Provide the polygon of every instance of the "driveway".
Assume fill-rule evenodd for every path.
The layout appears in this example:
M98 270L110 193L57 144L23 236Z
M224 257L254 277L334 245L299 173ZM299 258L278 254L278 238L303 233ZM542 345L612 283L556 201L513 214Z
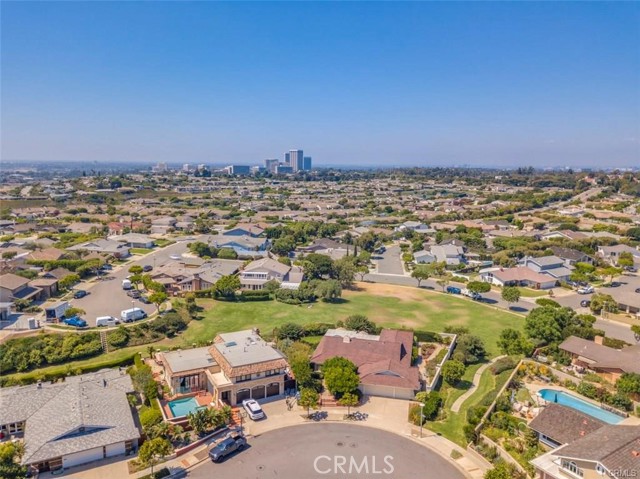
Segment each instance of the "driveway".
M188 473L188 477L195 479L209 479L213 477L234 479L247 478L255 479L266 478L295 479L306 478L356 478L381 477L396 478L425 477L425 471L429 471L428 477L454 479L463 479L464 475L444 458L411 440L392 433L367 427L335 423L323 423L294 426L265 433L257 437L249 438L249 448L230 457L220 465L206 461Z
M95 326L96 318L102 316L113 316L119 319L121 310L137 307L142 309L149 314L156 310L155 305L142 303L141 301L130 298L122 288L122 282L129 274L128 269L135 264L143 266L147 265L158 266L170 260L170 255L181 255L187 251L187 241L179 241L174 244L164 248L156 250L141 257L134 255L127 264L116 267L99 281L78 284L74 289L83 289L89 292L89 296L79 299L73 299L69 302L76 307L81 308L87 312L82 316L90 326ZM193 241L198 239L193 237Z
M388 247L382 255L377 254L375 255L377 266L377 273L381 274L398 275L404 275L404 271L401 256L402 255L400 247L397 245L393 245Z

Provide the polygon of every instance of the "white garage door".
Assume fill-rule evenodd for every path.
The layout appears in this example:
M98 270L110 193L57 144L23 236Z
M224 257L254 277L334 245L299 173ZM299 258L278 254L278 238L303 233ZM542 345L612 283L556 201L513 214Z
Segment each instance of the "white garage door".
M123 442L122 442L106 446L106 457L111 457L125 454L125 443Z
M66 468L102 459L103 457L103 451L102 446L98 448L90 449L88 450L63 456L63 467Z
M388 386L372 385L360 385L363 394L374 396L393 398L400 399L413 399L414 393L412 390L403 388L396 388Z

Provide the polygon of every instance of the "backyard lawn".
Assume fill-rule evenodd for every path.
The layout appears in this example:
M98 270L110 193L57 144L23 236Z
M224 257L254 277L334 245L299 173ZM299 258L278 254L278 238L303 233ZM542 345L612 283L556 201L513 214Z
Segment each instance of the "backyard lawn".
M342 300L338 303L319 302L309 305L294 306L274 301L260 302L229 303L205 299L198 300L198 304L204 308L203 319L191 322L187 330L180 335L182 345L202 344L212 340L217 333L258 327L266 333L287 322L303 324L315 322L333 323L354 314L363 314L380 325L387 327L402 327L440 332L448 325L468 327L470 331L484 340L490 356L497 355L496 340L501 330L508 327L522 329L523 321L521 316L455 296L408 287L359 282L360 291L344 291Z

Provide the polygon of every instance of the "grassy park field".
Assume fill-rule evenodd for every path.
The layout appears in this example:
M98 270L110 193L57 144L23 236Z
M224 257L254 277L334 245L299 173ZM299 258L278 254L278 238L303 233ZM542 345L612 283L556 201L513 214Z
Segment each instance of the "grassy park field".
M491 356L497 355L496 340L501 330L507 327L520 329L524 323L521 316L460 297L409 287L359 282L357 291L344 291L342 299L339 303L318 302L310 305L295 306L274 301L264 302L223 302L206 299L198 300L198 304L204 308L203 319L191 322L187 330L183 332L178 340L185 346L211 340L217 333L257 327L266 333L287 322L303 324L317 322L333 323L354 314L363 314L380 325L387 327L402 327L419 330L442 331L446 325L467 326L470 331L483 339Z

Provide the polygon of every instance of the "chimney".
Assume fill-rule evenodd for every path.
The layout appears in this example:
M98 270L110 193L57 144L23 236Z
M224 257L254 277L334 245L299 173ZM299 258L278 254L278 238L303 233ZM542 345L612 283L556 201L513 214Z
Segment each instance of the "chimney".
M594 338L594 342L599 345L603 345L603 339L605 339L601 336L597 335Z

